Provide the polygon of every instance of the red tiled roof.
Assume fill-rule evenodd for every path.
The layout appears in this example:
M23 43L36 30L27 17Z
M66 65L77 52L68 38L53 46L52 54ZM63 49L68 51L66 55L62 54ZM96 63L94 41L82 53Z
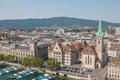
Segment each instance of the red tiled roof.
M88 54L92 55L96 54L95 47L93 46L88 46L85 48L84 49L82 52L84 54Z
M63 52L71 51L75 51L81 49L82 47L82 49L88 45L86 42L81 42L83 43L77 42L71 42L71 44L69 45L64 46L60 43L58 43L59 46ZM55 43L50 45L50 50L54 50L53 49L55 45Z
M101 61L98 57L96 62L98 63L101 63Z
M120 57L115 57L111 59L110 64L120 65Z
M112 44L110 48L108 49L112 51L117 51L115 50L120 49L120 44Z
M68 47L72 50L70 51L75 51L76 49L74 45L71 45Z
M74 45L76 49L80 49L86 47L88 45L87 42L83 41L85 42L79 43L81 42L71 42L71 45Z
M75 51L76 49L74 45L70 45L66 46L62 46L61 48L63 52L71 51Z

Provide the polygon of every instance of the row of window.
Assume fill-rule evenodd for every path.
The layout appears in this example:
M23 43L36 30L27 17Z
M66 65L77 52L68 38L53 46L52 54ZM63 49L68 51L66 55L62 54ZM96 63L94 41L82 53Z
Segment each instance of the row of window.
M69 65L71 63L71 59L74 60L75 58L75 54L70 55L72 54L69 53L66 53L62 55L61 52L57 51L53 51L53 53L48 53L48 56L56 59L60 62L63 61L65 65Z
M85 56L85 64L92 65L92 57L87 56L86 58Z
M55 54L59 54L60 56L61 52L58 52L54 51L53 53ZM69 53L65 53L65 55L71 55Z
M22 53L18 52L19 53L13 52L12 55L24 56L26 56L26 53Z
M117 69L110 69L109 67L109 73L113 73L118 74L120 73L120 69L115 68Z
M115 75L111 74L113 75L109 74L109 77L120 78L120 75Z
M54 52L54 54L61 54L61 52Z
M23 52L19 51L7 50L0 50L2 54L3 53L12 54L13 55L22 57L29 56L31 54L28 52Z

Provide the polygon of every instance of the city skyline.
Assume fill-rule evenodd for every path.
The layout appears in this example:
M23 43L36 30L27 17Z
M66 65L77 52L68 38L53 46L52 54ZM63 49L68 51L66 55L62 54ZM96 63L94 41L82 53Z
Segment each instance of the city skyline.
M99 18L99 13L101 10L102 20L110 22L119 23L120 23L120 18L119 20L120 14L119 7L120 7L119 3L120 1L118 0L115 1L111 0L99 0L101 1L95 0L91 1L85 0L75 0L77 1L70 0L69 2L66 0L54 0L50 1L46 0L18 0L20 1L16 0L1 0L0 3L1 7L0 14L0 20L7 19L18 19L35 18L44 18L59 17L63 17L63 16L67 17L78 18L85 19L98 20Z

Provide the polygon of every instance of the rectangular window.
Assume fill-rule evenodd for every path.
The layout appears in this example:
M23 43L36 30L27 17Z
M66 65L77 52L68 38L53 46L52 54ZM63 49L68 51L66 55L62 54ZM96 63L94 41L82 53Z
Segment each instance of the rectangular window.
M85 64L87 64L87 57L85 57Z
M88 58L88 66L89 64L90 59L89 61L89 55Z
M90 65L92 65L92 57L90 57Z

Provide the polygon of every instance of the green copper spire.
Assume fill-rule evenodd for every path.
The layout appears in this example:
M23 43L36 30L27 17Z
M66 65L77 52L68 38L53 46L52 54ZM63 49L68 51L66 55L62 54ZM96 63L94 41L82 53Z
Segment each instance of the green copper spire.
M102 26L102 22L100 17L98 29L97 36L99 36L103 37Z

